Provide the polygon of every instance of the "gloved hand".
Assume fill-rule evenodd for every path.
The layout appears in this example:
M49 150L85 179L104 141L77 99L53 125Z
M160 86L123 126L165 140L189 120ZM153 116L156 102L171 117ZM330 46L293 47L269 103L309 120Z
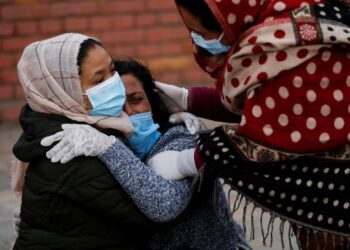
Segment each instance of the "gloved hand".
M52 163L60 162L63 164L68 162L74 158L82 155L87 156L96 156L103 152L113 144L117 139L113 136L109 136L102 133L97 130L89 125L71 124L63 124L62 127L63 131L58 132L41 140L41 146L51 146L54 142L59 141L55 146L46 153L46 157L50 159Z
M184 123L187 129L190 133L191 134L195 134L201 130L205 130L206 128L205 124L204 123L201 119L194 115L190 113L186 112L179 112L172 114L169 118L169 122L172 123L177 124Z
M195 164L194 157L194 153L195 149L189 149L181 151L164 151L152 157L146 164L153 169L157 174L168 180L181 180L187 177L191 177L197 175L198 171Z
M13 218L13 223L15 231L15 234L18 235L20 226L21 219L20 215L21 211L21 207L17 207L14 211Z
M97 123L96 124L97 127L104 129L112 129L117 130L121 132L127 137L131 135L133 131L133 126L129 116L123 111L122 111L121 115L117 117L109 117L113 119L114 120L108 119L110 118L104 119L106 117L99 117L99 119Z
M188 107L188 90L185 88L178 87L174 85L162 83L157 81L156 80L155 84L159 91L158 92L162 100L167 107L169 112L171 113L183 111L187 111Z

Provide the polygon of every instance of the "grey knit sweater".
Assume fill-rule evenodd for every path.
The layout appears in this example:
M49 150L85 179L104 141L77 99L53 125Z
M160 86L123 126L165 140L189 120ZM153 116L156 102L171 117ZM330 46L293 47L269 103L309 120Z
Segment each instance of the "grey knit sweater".
M167 180L159 176L130 151L119 139L114 144L103 153L99 157L105 164L116 179L122 186L142 212L151 219L157 222L165 222L173 220L183 212L189 203L192 195L191 188L192 179L188 179L177 181L173 181ZM150 244L151 249L206 249L210 250L217 249L223 250L228 249L251 249L245 240L241 227L231 219L229 212L229 208L220 183L217 182L215 191L216 197L215 205L213 195L208 195L207 199L202 205L183 220L175 225L172 229L165 232L160 232L155 235ZM167 150L174 150L179 151L195 147L194 139L183 126L176 126L167 131L159 140L150 152L148 158Z

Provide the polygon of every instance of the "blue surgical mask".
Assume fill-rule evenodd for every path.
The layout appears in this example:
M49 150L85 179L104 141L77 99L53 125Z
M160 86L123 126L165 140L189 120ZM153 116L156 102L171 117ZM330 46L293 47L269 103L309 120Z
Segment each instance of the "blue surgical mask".
M86 94L93 107L89 112L91 116L118 116L121 114L126 99L125 88L123 83L117 71L112 77L106 80L98 85L93 87L86 90Z
M135 154L142 160L150 151L154 145L158 140L161 134L157 130L159 127L159 125L154 123L151 112L145 112L147 113L142 113L130 116L131 121L133 126L133 131L132 135L127 139L134 150Z
M191 35L193 40L195 44L201 47L209 52L214 55L226 52L230 50L231 46L228 46L224 45L220 42L224 35L224 33L222 33L218 39L206 40L200 35L193 31L192 30Z

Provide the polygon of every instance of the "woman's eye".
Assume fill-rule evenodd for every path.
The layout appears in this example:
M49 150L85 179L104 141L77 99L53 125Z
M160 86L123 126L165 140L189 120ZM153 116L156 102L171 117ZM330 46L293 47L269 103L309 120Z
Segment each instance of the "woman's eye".
M97 85L103 82L103 79L100 79L93 84Z
M133 103L138 103L142 101L144 99L141 97L139 98L135 98L130 101Z

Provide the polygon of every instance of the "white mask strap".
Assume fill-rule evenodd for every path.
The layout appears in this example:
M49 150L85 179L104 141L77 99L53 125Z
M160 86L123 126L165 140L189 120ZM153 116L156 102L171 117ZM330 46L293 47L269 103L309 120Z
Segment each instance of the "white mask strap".
M224 35L224 32L222 32L218 39L219 43L221 41Z

